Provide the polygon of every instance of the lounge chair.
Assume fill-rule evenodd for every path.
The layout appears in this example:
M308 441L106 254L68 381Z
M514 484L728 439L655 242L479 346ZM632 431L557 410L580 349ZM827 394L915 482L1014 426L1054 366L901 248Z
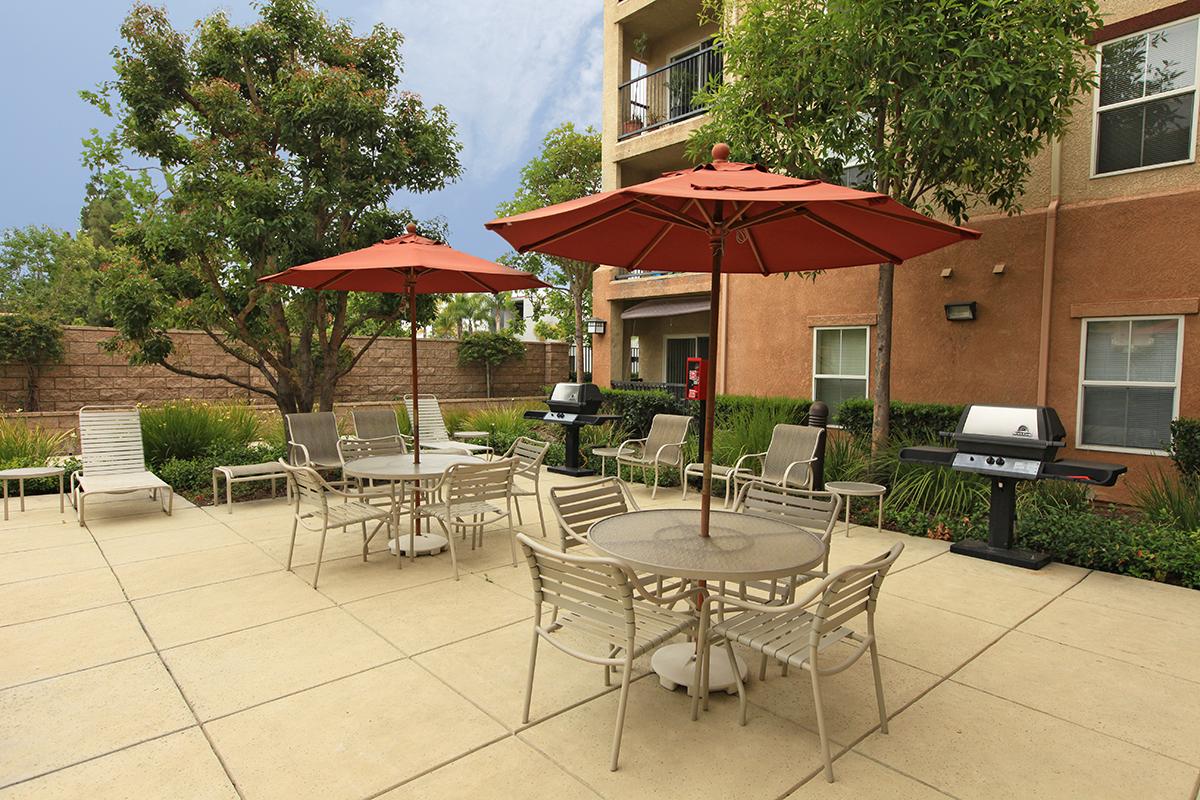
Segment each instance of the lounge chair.
M457 440L452 437L447 429L437 396L429 394L420 394L418 400L418 417L421 448L434 451L463 453L473 455L489 455L493 453L492 447ZM412 395L404 395L404 404L410 420L414 419L413 399Z
M71 501L76 510L80 526L85 525L85 505L88 496L95 494L120 494L144 490L149 491L152 499L160 500L164 513L171 516L173 508L173 491L167 483L146 468L139 410L134 407L104 406L86 406L79 410L79 423L82 470L71 475Z

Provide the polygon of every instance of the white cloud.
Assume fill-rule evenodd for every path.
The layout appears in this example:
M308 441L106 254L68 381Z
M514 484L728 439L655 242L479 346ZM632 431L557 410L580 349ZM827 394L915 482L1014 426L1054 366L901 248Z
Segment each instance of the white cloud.
M531 147L550 127L567 120L590 125L598 122L602 73L601 4L595 0L379 0L376 10L365 16L401 30L406 39L402 51L405 63L404 87L419 92L429 104L445 104L458 127L466 170L470 178L487 180L527 157Z

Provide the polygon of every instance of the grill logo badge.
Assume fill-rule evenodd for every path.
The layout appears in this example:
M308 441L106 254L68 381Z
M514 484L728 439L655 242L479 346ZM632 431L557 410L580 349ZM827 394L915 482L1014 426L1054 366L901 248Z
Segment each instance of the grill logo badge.
M1032 438L1032 434L1027 426L1021 423L1015 431L1013 435L1017 437Z

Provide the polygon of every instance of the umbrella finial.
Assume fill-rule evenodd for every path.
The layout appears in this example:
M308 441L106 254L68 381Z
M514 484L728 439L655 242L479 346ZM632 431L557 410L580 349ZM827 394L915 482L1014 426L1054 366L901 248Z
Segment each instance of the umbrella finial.
M724 143L717 143L712 148L711 154L713 162L727 162L730 156L730 148L728 144Z
M406 232L411 235L415 235L417 231L417 226L411 222L406 225Z

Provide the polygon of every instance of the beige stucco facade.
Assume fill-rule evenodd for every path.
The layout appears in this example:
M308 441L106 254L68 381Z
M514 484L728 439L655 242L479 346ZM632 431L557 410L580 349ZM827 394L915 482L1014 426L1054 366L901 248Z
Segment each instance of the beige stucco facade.
M1072 449L1077 439L1084 318L1179 315L1183 340L1178 376L1178 414L1200 417L1200 225L1200 170L1194 162L1102 177L1092 176L1094 99L1082 96L1071 129L1057 148L1048 147L1034 161L1021 215L1010 217L980 209L969 222L983 237L901 265L896 272L892 395L901 401L1051 404L1062 417ZM875 324L877 266L824 273L816 278L739 276L723 277L720 346L715 368L720 392L761 395L813 396L813 328ZM631 136L618 129L617 83L628 78L629 42L646 31L663 31L664 46L646 48L652 55L711 34L696 23L699 0L605 0L604 176L606 188L628 185L687 164L683 144L704 116ZM594 376L600 384L629 378L629 337L636 336L641 347L640 377L648 381L663 381L662 340L668 332L704 334L708 315L622 322L620 312L647 298L707 294L710 280L703 273L632 277L605 267L594 278L594 310L610 323L605 335L595 337ZM1160 455L1088 449L1085 457L1130 464L1129 482L1164 462ZM1106 26L1128 19L1173 5L1149 0L1119 0L1102 3ZM976 301L979 315L973 322L949 322L943 304Z

